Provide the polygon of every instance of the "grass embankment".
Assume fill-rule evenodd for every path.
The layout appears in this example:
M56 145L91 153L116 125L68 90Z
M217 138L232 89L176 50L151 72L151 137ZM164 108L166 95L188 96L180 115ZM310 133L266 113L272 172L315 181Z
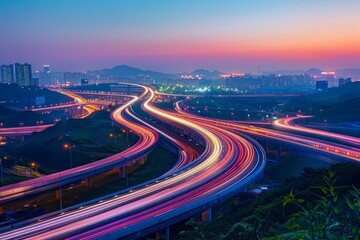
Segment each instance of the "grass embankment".
M92 183L92 187L86 187L84 182L62 187L62 192L63 208L67 207L112 193L125 189L128 187L132 187L160 176L163 174L175 164L177 156L159 147L149 154L146 162L141 167L137 166L127 167L128 172L128 178L119 178L119 171L115 170L109 171L105 173L91 178ZM48 192L27 197L4 205L5 212L13 212L12 217L18 221L34 217L53 211L60 209L60 200L56 198L55 191L48 191Z
M284 111L291 111L296 112L300 111L303 115L304 113L315 116L314 118L308 119L309 123L314 122L324 123L324 121L331 123L350 122L355 121L359 122L360 116L360 82L353 82L355 83L347 84L338 88L332 88L327 91L312 94L299 97L292 100L284 107Z
M118 152L122 151L137 141L137 137L127 132L123 133L120 128L116 126L112 126L111 121L109 116L109 112L101 111L85 119L72 119L60 122L54 126L36 134L27 140L20 146L8 149L9 153L16 156L23 161L28 161L23 164L30 164L30 162L35 162L39 170L45 174L70 168L70 151L63 146L66 144L73 146L72 151L72 167L78 166L104 158ZM110 133L116 135L116 147L114 136L110 137Z
M278 104L287 102L289 98L277 97L266 98L262 97L240 98L234 97L205 97L201 98L194 98L185 102L189 107L188 111L198 115L214 118L226 119L231 120L243 120L247 121L258 120L263 120L269 118L271 118L273 109Z
M213 220L209 222L201 223L199 215L187 220L172 227L171 232L173 233L172 238L177 239L264 239L272 237L272 239L299 239L299 235L305 240L306 225L306 220L300 217L294 222L300 225L296 229L287 221L292 215L299 210L295 205L283 206L284 198L293 190L296 196L303 199L309 208L315 205L319 198L321 201L319 190L315 187L324 184L323 177L326 176L327 169L320 169L316 170L309 167L314 167L318 164L313 160L304 158L300 159L285 160L267 168L265 174L264 180L257 184L262 185L269 185L268 176L277 177L277 183L275 188L257 195L250 193L242 193L223 202L213 208ZM330 169L335 172L338 178L336 184L338 186L345 186L344 190L339 192L340 205L344 207L345 201L345 197L352 185L359 187L360 171L359 165L345 164L331 166ZM289 172L289 169L295 169L294 172ZM341 214L346 214L345 209Z
M72 144L76 146L73 149L73 166L84 164L112 155L115 151L120 152L136 142L137 138L130 134L127 141L127 133L123 133L120 128L112 125L109 116L109 112L99 112L87 119L77 120L70 120L62 122L51 128L37 134L33 137L24 142L23 146L11 149L14 156L14 153L25 162L35 161L40 169L45 173L69 168L69 150L63 148L64 144ZM92 178L92 187L85 187L85 183L80 183L62 187L63 191L63 207L65 207L79 203L124 189L141 183L162 175L175 164L178 156L159 147L149 154L146 162L141 167L138 165L127 167L128 174L128 178L119 178L119 174L118 170L112 170ZM51 191L44 193L24 198L4 205L5 212L9 212L16 211L12 215L17 221L46 213L58 209L60 205L59 200L55 198L55 191ZM115 150L115 139L110 137L110 133L117 134L117 146Z

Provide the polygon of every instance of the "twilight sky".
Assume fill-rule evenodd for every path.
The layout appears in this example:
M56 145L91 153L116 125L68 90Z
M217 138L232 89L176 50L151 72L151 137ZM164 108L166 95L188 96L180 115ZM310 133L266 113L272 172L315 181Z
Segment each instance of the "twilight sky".
M316 67L328 70L346 67L360 67L360 0L196 0L9 0L0 0L0 64L7 64L17 62L27 62L34 65L34 69L38 69L44 64L50 64L52 70L81 71L106 68L122 64L166 72L175 72L190 71L196 68L206 68L212 70L254 72L259 65L262 70L301 69Z

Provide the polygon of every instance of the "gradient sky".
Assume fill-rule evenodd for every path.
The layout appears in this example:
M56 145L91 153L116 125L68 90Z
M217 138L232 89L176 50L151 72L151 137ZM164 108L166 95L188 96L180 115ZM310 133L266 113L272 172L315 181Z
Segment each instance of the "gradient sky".
M83 71L93 69L109 68L115 65L125 64L148 69L166 72L176 72L189 71L198 68L216 69L229 72L241 71L254 72L259 65L262 70L301 69L316 67L329 70L346 67L360 67L360 0L167 0L0 0L0 64L19 62L28 62L33 64L35 69L39 69L43 64L50 64L52 70Z

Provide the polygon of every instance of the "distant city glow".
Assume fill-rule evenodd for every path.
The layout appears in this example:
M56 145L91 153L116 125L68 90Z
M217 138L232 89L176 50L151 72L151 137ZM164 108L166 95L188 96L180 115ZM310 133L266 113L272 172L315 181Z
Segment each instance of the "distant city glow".
M360 63L360 17L359 13L360 1L356 0L341 1L337 0L300 1L260 0L253 1L231 0L224 2L210 0L156 1L120 1L110 0L105 2L98 0L89 1L81 0L77 1L65 0L60 2L33 0L31 1L2 1L0 11L0 23L2 34L0 49L0 65L18 62L29 62L34 66L34 70L41 70L44 64L51 66L52 70L71 71L83 71L107 68L117 65L124 64L165 72L185 72L197 68L216 69L226 72L258 72L258 66L263 70L306 69L313 67L324 69L335 69L347 67L358 67Z

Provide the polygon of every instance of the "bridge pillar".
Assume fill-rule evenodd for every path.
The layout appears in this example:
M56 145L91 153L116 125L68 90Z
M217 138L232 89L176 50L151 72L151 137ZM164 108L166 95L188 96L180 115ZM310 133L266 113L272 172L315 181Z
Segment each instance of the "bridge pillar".
M85 186L88 187L93 187L93 185L91 177L89 177L85 179Z
M4 209L2 205L0 207L0 214L3 214L4 213Z
M156 231L156 236L155 238L156 240L163 239L169 240L170 239L169 226L165 228L160 230Z
M119 168L119 178L125 178L126 176L126 168L127 167L123 166Z
M201 213L202 221L203 222L211 221L212 219L212 208L208 208L208 209L204 211Z
M56 200L59 200L61 196L60 190L56 190L55 192L55 196Z

